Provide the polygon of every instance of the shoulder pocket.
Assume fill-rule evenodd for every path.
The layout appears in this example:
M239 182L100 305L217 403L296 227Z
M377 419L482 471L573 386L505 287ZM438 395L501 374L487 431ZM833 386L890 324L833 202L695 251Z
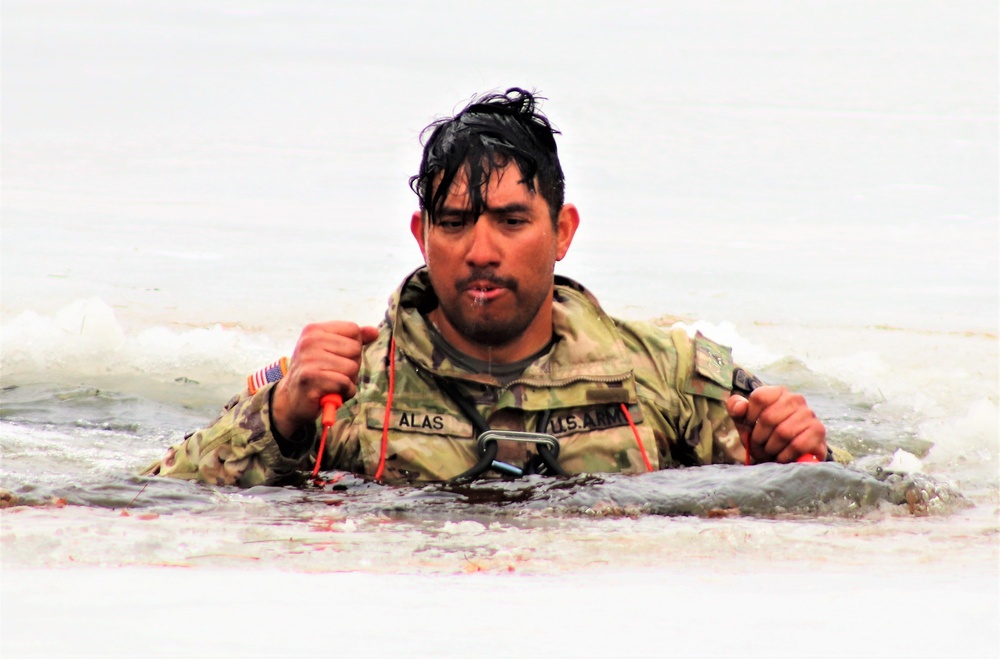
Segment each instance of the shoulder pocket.
M731 349L714 342L698 332L693 340L694 356L694 367L689 381L685 389L686 393L702 396L719 400L725 400L729 396L733 380L733 363L731 353Z

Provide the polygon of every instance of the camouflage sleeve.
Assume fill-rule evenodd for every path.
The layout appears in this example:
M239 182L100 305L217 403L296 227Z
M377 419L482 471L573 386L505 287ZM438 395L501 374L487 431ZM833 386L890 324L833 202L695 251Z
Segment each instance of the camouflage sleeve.
M681 435L692 448L700 464L724 463L729 464L745 464L746 452L734 423L728 413L726 403L733 389L735 367L729 348L713 342L698 332L694 338L689 337L683 328L677 327L670 330L678 355L676 387L691 409L685 418ZM749 378L754 378L741 369L737 369Z
M271 384L260 389L252 395L246 390L228 402L213 423L186 436L183 441L169 448L164 456L142 471L142 475L157 475L204 482L217 485L238 485L243 487L280 482L296 471L301 458L284 456L271 430L270 411L270 393L275 385Z
M729 349L713 342L699 333L692 338L681 325L664 330L643 324L625 322L622 327L627 348L632 353L633 365L640 396L650 409L649 420L653 427L661 458L661 468L719 463L745 463L745 453L735 426L724 406L732 391L735 366Z

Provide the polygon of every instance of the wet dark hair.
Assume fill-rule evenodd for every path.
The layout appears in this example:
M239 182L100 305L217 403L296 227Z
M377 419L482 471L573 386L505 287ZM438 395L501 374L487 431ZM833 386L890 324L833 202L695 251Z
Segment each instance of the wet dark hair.
M502 170L512 162L517 166L529 191L536 193L535 183L537 177L538 191L547 202L554 225L564 202L564 176L559 162L554 135L559 133L538 108L538 102L544 98L514 86L503 93L489 93L474 99L455 116L438 120L427 126L421 134L422 139L430 130L430 136L425 143L419 173L410 178L410 186L420 199L420 206L433 224L456 176L463 168L467 171L473 217L478 218L487 206L483 194L492 175Z

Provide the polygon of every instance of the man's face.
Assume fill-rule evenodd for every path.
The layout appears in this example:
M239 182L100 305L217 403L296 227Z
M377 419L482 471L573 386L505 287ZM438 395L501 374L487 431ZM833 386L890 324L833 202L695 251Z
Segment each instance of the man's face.
M439 300L439 312L431 315L445 337L460 349L474 354L478 347L494 348L524 344L547 343L551 334L551 305L554 265L567 251L578 221L575 208L564 205L555 228L546 201L522 184L520 170L513 164L493 173L484 192L486 208L480 217L472 217L466 177L462 172L456 178L433 225L416 212L410 225L427 263L431 282Z

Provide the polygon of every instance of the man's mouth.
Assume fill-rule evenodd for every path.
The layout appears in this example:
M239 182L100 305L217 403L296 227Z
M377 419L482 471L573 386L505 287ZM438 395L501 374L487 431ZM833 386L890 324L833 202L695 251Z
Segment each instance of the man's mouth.
M511 280L491 274L485 275L475 274L457 282L457 287L461 293L471 296L474 303L483 304L493 301L508 291L516 290L516 283Z
M491 283L481 282L476 282L471 284L465 289L467 293L471 295L474 303L483 304L492 301L501 295L506 289L503 287L497 286Z

